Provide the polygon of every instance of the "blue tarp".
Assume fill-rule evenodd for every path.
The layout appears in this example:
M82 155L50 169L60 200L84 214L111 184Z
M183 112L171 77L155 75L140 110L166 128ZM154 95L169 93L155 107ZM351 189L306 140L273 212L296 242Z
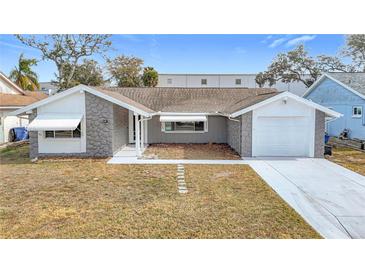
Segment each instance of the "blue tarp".
M325 134L325 136L324 140L325 144L327 144L329 140L330 136L327 134Z
M15 133L15 141L19 141L29 139L29 135L27 129L24 127L15 127L17 128L13 128Z

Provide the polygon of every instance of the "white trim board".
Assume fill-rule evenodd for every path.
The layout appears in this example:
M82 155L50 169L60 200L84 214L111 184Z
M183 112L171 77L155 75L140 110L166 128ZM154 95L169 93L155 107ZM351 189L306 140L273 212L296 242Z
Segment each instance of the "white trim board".
M25 93L18 85L13 82L5 75L1 72L0 71L0 76L6 83L12 87L20 94L24 95Z
M311 93L315 87L316 87L326 78L327 78L333 81L351 92L360 97L363 99L365 99L365 95L361 94L361 93L348 86L342 82L327 74L323 74L318 80L313 83L303 95L303 97L305 97Z
M85 91L104 99L115 104L125 108L142 115L147 117L151 117L151 114L137 108L126 103L116 99L101 92L91 88L84 85L79 85L74 87L52 96L48 97L44 99L9 113L10 116L16 116L31 110L63 98L77 92L83 92Z
M276 95L260 102L249 107L243 109L239 111L233 113L229 116L234 118L251 111L273 102L281 99L290 98L295 100L308 106L319 110L325 113L329 116L338 118L342 116L344 116L343 115L335 111L320 105L311 101L298 96L292 93L288 92L283 92Z

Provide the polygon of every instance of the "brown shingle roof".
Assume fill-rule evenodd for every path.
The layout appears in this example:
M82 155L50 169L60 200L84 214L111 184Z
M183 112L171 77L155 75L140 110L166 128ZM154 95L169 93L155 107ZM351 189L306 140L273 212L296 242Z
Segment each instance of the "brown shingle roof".
M98 88L94 88L109 96L126 103L139 109L149 113L153 113L155 111L149 108L144 105L140 104L140 103L133 100L125 96L121 93L107 90L97 87Z
M116 88L96 87L96 89L104 93L117 99L117 94L122 95L121 100L125 100L126 96L130 103L139 108L141 105L148 109L148 112L175 112L190 113L194 112L199 113L213 113L218 112L227 113L231 113L250 106L278 94L277 89L267 88L169 88Z
M23 91L25 95L17 94L7 94L1 93L0 96L0 107L14 106L18 106L20 107L28 105L45 98L48 96L41 92L35 92Z

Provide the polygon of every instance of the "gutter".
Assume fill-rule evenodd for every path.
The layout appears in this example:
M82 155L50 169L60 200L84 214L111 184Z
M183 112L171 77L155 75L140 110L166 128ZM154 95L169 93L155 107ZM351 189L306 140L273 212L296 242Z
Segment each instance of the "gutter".
M182 115L187 116L192 115L202 115L206 116L213 115L217 115L225 117L232 121L239 122L240 122L240 120L232 118L231 114L224 113L217 111L213 114L209 113L187 113L169 112L165 112L157 111L159 112L151 113L148 117L140 119L139 121L145 121L149 120L153 118L153 116L169 115L173 115L177 116Z
M240 120L232 118L233 117L229 114L227 114L217 111L216 110L215 114L225 117L232 121L237 122L241 122Z

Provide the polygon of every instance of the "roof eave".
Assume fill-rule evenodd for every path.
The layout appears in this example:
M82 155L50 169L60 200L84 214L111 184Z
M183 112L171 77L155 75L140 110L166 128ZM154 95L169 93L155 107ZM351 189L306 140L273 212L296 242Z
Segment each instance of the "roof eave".
M97 90L84 85L79 85L74 87L57 94L31 104L10 113L9 112L9 116L17 116L32 110L39 107L60 99L70 95L77 92L85 91L99 97L128 109L141 115L148 117L152 116L153 112L148 112L140 109L134 106L129 105L126 103L105 94Z
M303 97L305 97L309 95L314 89L316 87L325 79L323 78L327 78L333 81L351 92L357 95L363 99L365 99L365 95L357 91L346 84L340 81L328 74L324 73L318 80L313 83L303 95Z
M7 76L0 72L0 76L10 85L15 89L21 94L24 95L25 93L19 86L10 80Z
M308 106L319 110L323 112L328 116L338 118L343 116L344 115L335 111L318 104L306 99L289 92L283 92L279 94L266 99L260 102L246 108L244 108L238 111L231 113L230 117L234 118L253 110L254 110L261 107L285 97L288 97L293 99Z

